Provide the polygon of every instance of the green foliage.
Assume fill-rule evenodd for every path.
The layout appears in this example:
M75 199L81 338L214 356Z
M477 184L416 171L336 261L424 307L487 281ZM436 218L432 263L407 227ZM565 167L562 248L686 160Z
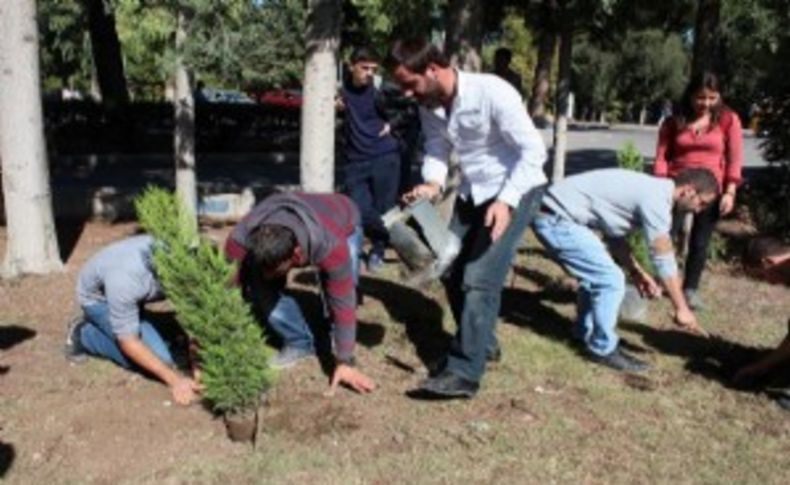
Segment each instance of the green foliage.
M590 42L589 37L583 37L578 40L574 49L572 68L574 88L577 104L587 111L587 117L605 118L613 120L619 120L621 109L614 110L622 104L616 99L615 82L619 73L617 67L618 56L614 53L599 48Z
M199 344L198 353L201 364L204 395L216 412L231 413L257 406L261 392L268 388L273 380L273 373L268 364L271 350L264 344L262 331L239 289L229 286L237 268L225 258L224 254L209 241L202 239L195 245L195 230L177 198L163 189L149 188L135 202L140 225L160 242L154 253L154 265L165 292L176 310L178 320L186 331Z
M645 237L643 231L639 230L630 233L627 238L628 243L634 256L642 268L649 272L654 273L654 268L650 258L649 248ZM629 141L618 151L617 156L618 167L639 172L644 172L645 164L644 158L634 144Z
M304 44L303 35L307 11L303 1L297 0L271 0L264 2L251 2L247 0L190 0L193 12L189 22L188 44L185 54L188 63L200 78L215 86L246 89L251 86L288 86L299 85L303 74Z
M164 98L165 85L173 70L173 50L175 22L175 15L166 3L151 4L140 0L115 0L115 9L116 27L122 47L122 53L128 86L135 99L155 100Z
M91 63L89 38L87 34L87 23L83 3L76 0L39 0L38 5L38 19L40 38L41 68L44 90L51 90L66 87L77 88L84 91L89 88Z
M773 20L779 26L773 34L773 53L764 76L760 84L762 96L760 107L762 111L759 126L768 135L762 144L765 157L772 162L773 171L761 186L753 188L752 209L755 209L755 219L762 232L776 235L790 241L790 78L787 74L787 60L790 56L790 31L786 28L790 20L790 7L786 0L764 0L766 5L770 7Z
M350 0L346 6L346 13L344 21L344 40L348 47L355 45L366 45L376 50L380 55L384 55L388 50L392 36L406 36L418 34L429 36L432 29L436 28L434 14L440 12L439 8L447 4L447 0Z
M581 38L573 53L573 84L578 106L589 116L609 113L614 109L627 116L664 99L677 99L683 91L686 81L685 68L688 63L688 56L679 35L665 33L655 29L626 32L622 41L616 48L610 48L596 41L589 36Z

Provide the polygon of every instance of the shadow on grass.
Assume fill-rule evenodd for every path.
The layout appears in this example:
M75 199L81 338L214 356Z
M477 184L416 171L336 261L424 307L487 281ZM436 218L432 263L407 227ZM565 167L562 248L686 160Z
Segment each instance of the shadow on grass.
M15 325L8 325L0 326L0 350L7 350L31 338L35 337L36 331L26 327L13 324ZM0 375L4 375L8 373L10 369L10 366L0 365Z
M748 346L726 340L720 336L712 334L707 338L672 329L659 329L644 325L624 322L620 326L624 329L631 331L640 335L646 344L666 354L678 356L686 359L685 369L692 373L717 382L727 388L743 391L760 391L765 385L774 380L775 376L768 376L747 386L733 383L732 379L737 370L761 357L768 349Z
M26 327L18 325L8 325L6 326L0 326L0 350L7 350L31 338L35 337L36 331Z
M551 294L546 291L534 292L523 290L506 288L502 294L502 302L500 314L505 321L520 327L528 328L539 335L570 345L574 342L571 331L572 321L548 306L541 303L545 299L551 299Z
M541 292L529 293L541 300L548 300L559 303L571 303L576 301L576 292L568 289L559 284L558 280L542 272L519 265L514 265L512 268L514 275L529 280L544 289Z
M14 446L11 444L0 441L0 478L4 477L11 467L14 461L16 454Z
M378 299L382 302L393 321L401 323L405 326L407 336L414 346L418 357L424 364L428 365L444 355L449 345L451 335L444 330L442 326L444 311L438 303L421 292L407 286L376 278L362 277L360 283L360 288L365 295Z

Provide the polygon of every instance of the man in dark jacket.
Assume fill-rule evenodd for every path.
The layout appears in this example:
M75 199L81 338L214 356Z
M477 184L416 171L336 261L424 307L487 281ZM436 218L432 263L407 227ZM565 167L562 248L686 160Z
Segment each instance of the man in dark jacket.
M372 245L367 260L369 270L375 271L381 267L385 249L389 241L389 235L380 216L396 204L398 193L400 173L400 146L392 134L392 128L383 109L382 102L373 81L378 68L378 63L370 50L366 48L358 48L351 54L349 73L341 92L341 108L345 111L344 180L347 192L360 209L364 231Z

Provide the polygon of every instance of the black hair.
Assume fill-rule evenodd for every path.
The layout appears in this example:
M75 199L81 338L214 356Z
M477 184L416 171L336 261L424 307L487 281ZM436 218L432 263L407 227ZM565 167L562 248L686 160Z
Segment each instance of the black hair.
M367 47L358 47L353 50L349 59L351 64L355 64L359 62L378 62L377 57L371 49Z
M275 269L292 256L297 244L296 238L294 232L286 226L271 224L263 224L252 231L249 237L249 244L254 264L265 271Z
M690 185L695 189L698 194L710 194L719 195L719 185L717 180L714 175L710 170L702 168L691 168L683 170L677 174L674 179L676 186Z
M512 60L513 55L511 50L506 47L499 47L495 52L494 57L495 61L500 58L505 65L509 64Z
M446 68L450 66L450 62L444 54L438 47L421 37L396 40L392 46L388 60L389 67L394 68L401 65L410 71L417 74L422 74L426 72L429 64L435 64L441 67Z

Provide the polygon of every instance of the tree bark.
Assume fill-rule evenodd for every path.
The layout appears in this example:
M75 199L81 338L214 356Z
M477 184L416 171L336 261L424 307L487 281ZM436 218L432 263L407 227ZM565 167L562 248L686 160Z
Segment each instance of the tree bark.
M545 0L542 7L543 32L541 33L538 48L538 54L529 106L529 111L532 118L540 120L546 117L545 105L550 87L551 70L555 54L558 34L555 21L557 5L555 0Z
M564 178L567 146L568 104L570 89L570 82L573 34L574 26L572 12L566 6L563 10L562 21L560 27L559 69L556 92L556 111L554 129L554 151L552 177L552 182L558 182Z
M88 12L88 20L93 58L103 103L112 109L127 103L129 99L119 39L117 34L114 15L104 0L86 0Z
M178 196L187 212L190 223L194 223L196 228L197 200L197 181L195 167L195 111L194 98L191 86L190 73L184 61L183 54L186 41L186 25L188 21L183 11L179 10L177 17L177 26L175 42L176 59L175 64L174 114L175 118L174 131L174 150L176 170L176 191Z
M3 0L0 4L0 159L2 163L2 182L7 231L6 251L2 272L4 277L13 277L26 273L48 273L62 268L54 223L46 146L44 138L39 69L39 50L35 0Z
M310 192L331 192L334 188L335 143L335 129L336 117L335 108L337 56L340 34L341 4L339 0L309 0L309 7L306 34L306 55L301 126L300 158L301 185L303 190Z
M481 0L449 0L448 10L447 35L445 42L445 51L453 65L464 71L478 72L482 70L482 46L483 16Z
M718 59L717 44L717 36L719 23L721 4L721 0L698 0L698 5L694 35L694 44L692 64L692 76L695 76L704 71L716 70L716 63Z

